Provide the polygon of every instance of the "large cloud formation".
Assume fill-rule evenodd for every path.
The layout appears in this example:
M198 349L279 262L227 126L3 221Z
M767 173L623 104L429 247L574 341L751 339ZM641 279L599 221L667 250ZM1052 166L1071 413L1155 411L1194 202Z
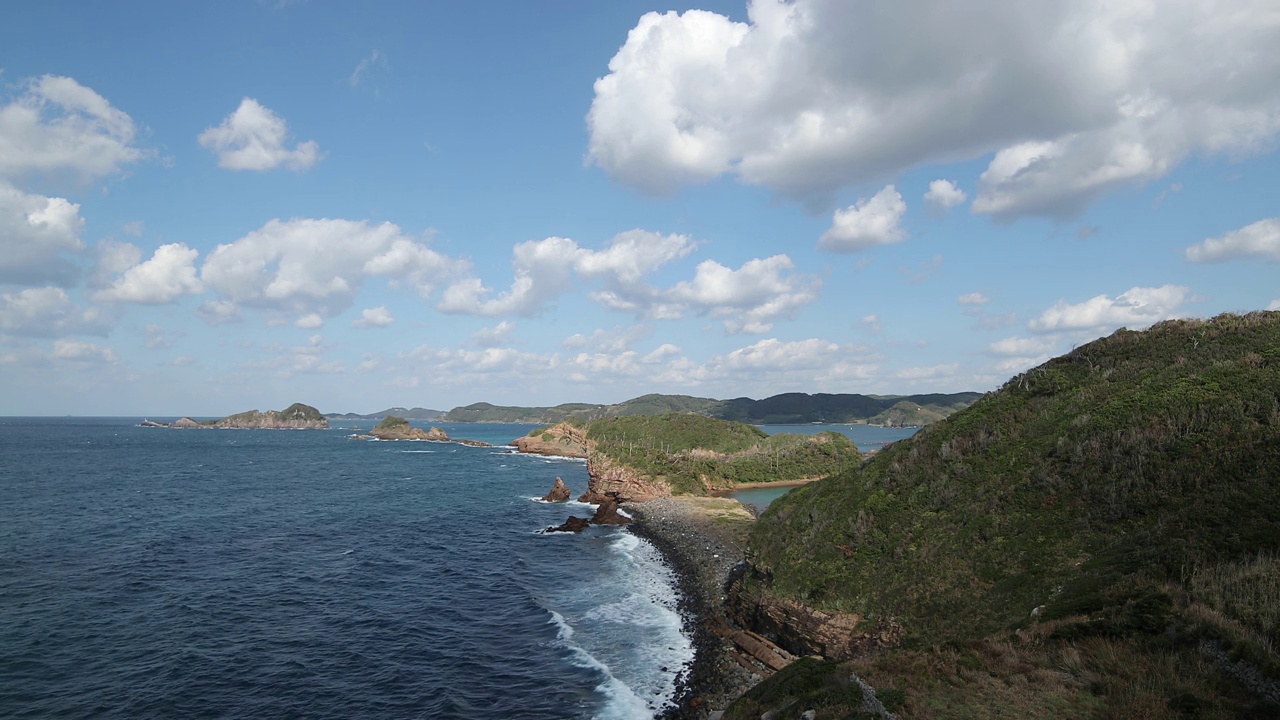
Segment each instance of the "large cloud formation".
M337 219L277 219L231 243L219 245L207 257L200 270L202 285L215 291L222 299L206 308L206 318L213 322L224 322L234 318L237 305L302 316L313 313L330 318L349 307L367 278L380 277L412 286L425 297L438 283L461 272L462 264L431 249L390 222L372 226L368 222Z
M817 298L820 283L816 278L792 273L795 264L785 254L750 260L735 270L708 259L697 266L693 279L665 289L649 285L644 278L653 271L692 252L697 244L687 236L676 234L665 235L638 229L617 234L603 250L585 249L569 238L554 237L517 244L513 251L514 278L510 288L495 295L478 278L468 277L457 280L445 290L438 308L445 312L493 316L506 315L534 316L569 288L574 277L603 285L589 294L590 299L608 308L654 319L676 319L690 312L722 319L727 332L767 333L775 319L788 316Z
M71 286L79 273L72 259L86 248L80 238L84 224L79 205L66 199L25 192L20 185L33 178L79 185L120 172L128 165L143 159L149 153L135 145L137 130L132 119L94 91L67 77L47 75L24 82L22 94L0 108L0 284L36 285L48 282Z
M1271 148L1280 126L1280 7L1270 0L1074 0L1058 3L1029 3L1013 0L947 1L750 0L746 24L703 10L644 14L597 83L589 116L589 159L623 182L659 193L726 174L810 202L827 202L840 187L882 181L916 165L994 155L980 182L973 210L1000 216L1069 215L1117 184L1158 178L1193 152L1244 154Z

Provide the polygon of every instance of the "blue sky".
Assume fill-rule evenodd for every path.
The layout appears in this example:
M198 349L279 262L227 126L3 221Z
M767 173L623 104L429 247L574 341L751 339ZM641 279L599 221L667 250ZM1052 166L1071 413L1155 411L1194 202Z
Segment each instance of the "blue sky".
M243 1L215 4L38 2L6 8L0 49L0 414L215 415L304 401L326 411L371 411L393 405L447 408L478 401L520 405L619 401L649 392L759 398L785 391L901 394L993 389L1021 370L1121 327L1142 328L1165 319L1280 308L1280 11L1273 2L995 2L798 0L661 5L639 2L320 3Z

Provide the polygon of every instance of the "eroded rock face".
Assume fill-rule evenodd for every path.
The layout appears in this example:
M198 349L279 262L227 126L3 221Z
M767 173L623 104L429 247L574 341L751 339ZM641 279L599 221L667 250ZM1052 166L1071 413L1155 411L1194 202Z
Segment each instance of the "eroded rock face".
M600 504L595 514L590 520L591 524L598 525L625 525L631 522L630 518L620 514L618 511L618 502L616 498L610 497L606 497Z
M550 492L541 499L546 502L567 502L571 496L570 490L565 484L561 478L557 477L553 486Z
M588 447L585 429L568 423L559 423L545 429L536 435L528 435L512 441L519 452L552 456L584 458L588 456Z
M445 431L438 427L432 427L424 433L424 439L434 441L449 442L450 438Z
M565 523L559 526L551 527L546 528L546 532L580 532L590 526L591 522L587 519L574 516L570 516Z
M197 428L201 427L200 424L188 417L182 417L173 423L170 427L177 428L185 428L183 429Z
M889 619L874 623L865 623L863 617L854 613L830 613L812 608L792 599L779 597L759 589L748 589L740 577L731 584L727 609L734 621L773 640L780 646L797 655L820 655L828 659L844 660L899 646L905 636L901 624Z
M650 500L671 496L671 488L667 483L641 476L630 468L615 464L602 454L592 454L588 460L588 470L590 481L588 492L579 500L583 502L599 503L610 496L620 502L646 502Z

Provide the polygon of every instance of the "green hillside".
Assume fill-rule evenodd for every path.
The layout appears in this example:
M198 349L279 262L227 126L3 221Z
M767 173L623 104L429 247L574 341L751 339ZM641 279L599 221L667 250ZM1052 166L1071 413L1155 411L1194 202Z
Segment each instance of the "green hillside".
M1216 679L1202 681L1215 653L1247 662L1275 692L1280 626L1280 312L1161 323L1145 332L1118 331L1014 378L967 409L898 442L858 467L792 492L772 504L751 533L748 593L793 599L815 609L861 615L865 630L900 622L908 650L862 665L861 671L917 686L918 710L955 690L920 674L964 677L966 672L1014 673L991 640L1016 627L1029 631L1006 651L1028 653L1020 678L1039 664L1061 663L1069 641L1081 676L1114 710L1121 697L1107 694L1118 676L1169 672L1193 676L1183 693L1191 715L1231 716L1254 706L1224 699ZM1071 713L1090 705L1061 677L1049 684L1083 703ZM968 703L994 692L973 675ZM1171 717L1164 709L1144 717ZM1176 692L1160 684L1156 694Z
M570 418L593 420L602 418L675 413L691 413L721 419L756 424L864 423L906 425L923 425L935 421L969 405L980 397L981 393L966 393L899 396L872 396L856 394L821 394L789 393L758 400L747 398L720 400L681 395L648 394L613 405L571 403L548 407L497 406L487 403L478 403L450 410L444 417L445 422L526 422L550 424Z
M860 458L857 446L842 433L826 432L815 435L779 434L770 436L752 425L687 414L644 415L596 420L586 426L594 451L647 477L666 481L676 493L703 494L714 488L730 488L743 483L782 481L823 477Z

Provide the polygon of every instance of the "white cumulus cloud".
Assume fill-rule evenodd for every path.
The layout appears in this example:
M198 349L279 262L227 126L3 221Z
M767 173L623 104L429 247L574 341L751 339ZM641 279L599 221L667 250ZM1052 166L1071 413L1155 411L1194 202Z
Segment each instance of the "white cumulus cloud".
M1033 338L1009 337L991 344L988 349L996 355L1011 356L1017 356L1040 355L1051 351L1056 347L1058 341L1054 338Z
M1280 130L1280 53L1280 14L1270 0L1242 0L1227 7L1208 0L1074 0L1054 4L991 0L959 4L943 0L874 5L836 0L749 0L746 23L707 11L648 13L641 17L596 84L588 118L589 159L623 182L659 193L726 174L811 202L829 200L839 188L883 180L922 164L995 155L979 186L973 210L1000 215L1070 215L1111 187L1158 178L1194 152L1246 155L1271 148Z
M1125 327L1132 329L1141 329L1163 320L1179 317L1179 311L1188 298L1189 288L1175 285L1166 285L1155 288L1134 287L1114 298L1104 295L1099 295L1078 304L1071 304L1060 301L1029 322L1031 329L1039 331L1084 330L1104 330Z
M965 306L979 306L990 302L990 298L978 291L961 295L957 299L958 304Z
M711 259L698 264L693 280L678 283L660 297L669 306L708 313L713 317L723 318L727 332L763 333L770 330L774 321L788 316L817 298L820 283L816 279L788 273L795 265L787 255L777 255L766 258L750 260L735 271Z
M201 268L200 278L207 287L218 293L222 302L265 309L298 316L314 313L330 318L349 307L367 277L383 277L410 285L426 296L441 282L462 271L463 264L436 252L389 222L374 226L366 222L335 219L275 220L231 243L220 245L208 254ZM205 318L231 316L226 307L222 311Z
M294 326L301 329L317 329L323 327L325 319L316 313L310 313L297 318L294 323Z
M154 253L151 259L129 268L107 288L94 294L93 299L99 302L125 302L156 305L170 303L184 295L200 293L204 288L197 276L195 265L198 251L181 243L161 245Z
M1272 262L1280 261L1280 218L1267 218L1230 232L1220 237L1207 239L1200 243L1189 247L1185 251L1187 259L1193 262L1213 262L1249 256L1254 256Z
M111 329L112 317L95 307L84 308L76 304L63 289L54 287L24 289L20 292L0 294L0 330L17 335L49 337L72 334L91 334L104 335Z
M951 208L964 202L967 198L967 194L948 179L938 179L930 182L929 189L924 195L924 199L931 204L944 208Z
M285 120L252 98L244 97L237 109L218 126L207 129L197 137L202 146L218 154L218 166L226 169L263 171L283 167L293 170L304 170L313 166L321 157L318 144L313 141L297 143L291 151L286 145L290 138Z
M488 348L501 346L507 343L510 336L516 327L516 323L509 321L502 321L495 326L481 329L472 334L472 342L480 347Z
M80 206L62 198L28 194L0 180L0 283L32 285L48 282L70 284L79 271L71 258L82 252L85 247L80 237L85 222L79 213Z
M384 327L393 323L394 319L389 310L384 305L372 308L367 308L362 310L361 317L352 324L356 327L366 328L373 327Z
M51 75L26 81L23 94L0 109L0 177L16 178L34 175L67 175L82 181L108 176L146 157L148 153L135 145L137 130L130 116L112 106L105 98L71 78Z
M861 199L854 205L834 212L832 226L820 237L819 244L820 249L842 252L852 252L879 245L895 244L907 238L907 234L899 225L907 207L901 196L890 184L870 199Z

